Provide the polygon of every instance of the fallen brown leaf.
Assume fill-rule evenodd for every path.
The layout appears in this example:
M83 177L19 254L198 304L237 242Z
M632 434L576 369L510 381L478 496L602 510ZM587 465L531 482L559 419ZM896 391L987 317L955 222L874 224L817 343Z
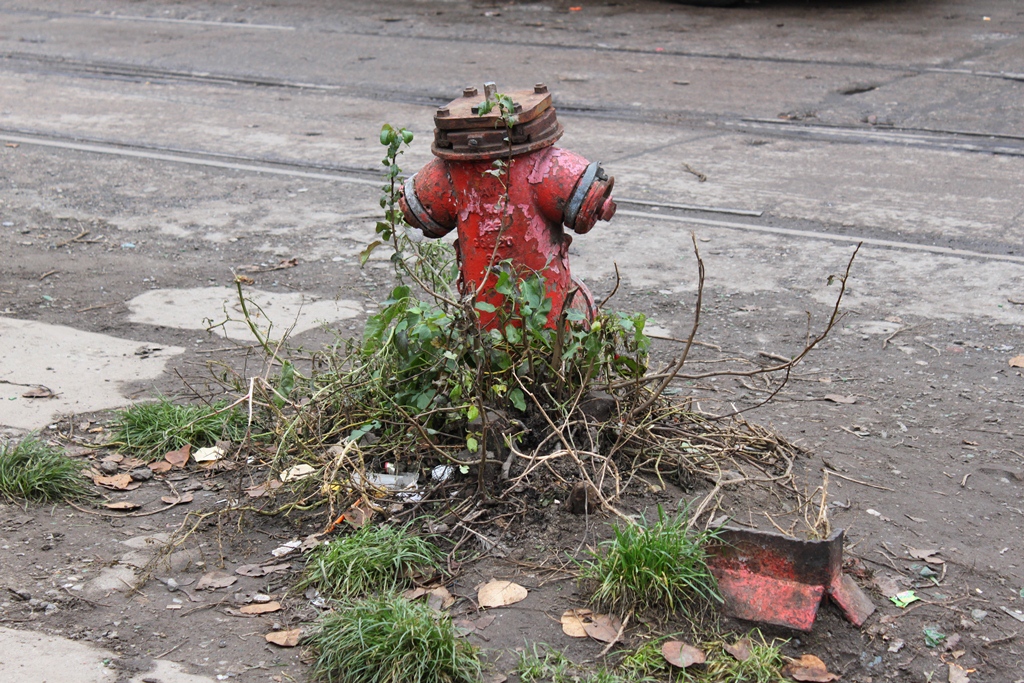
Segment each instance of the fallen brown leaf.
M594 615L592 623L584 623L584 628L588 636L601 642L612 643L618 638L619 630L622 626L621 620L616 616L609 614Z
M812 683L828 683L839 679L839 676L828 671L824 662L814 655L804 655L797 659L791 659L782 670L783 675L788 676L794 680Z
M237 577L231 575L224 572L215 571L206 573L200 578L195 587L196 590L214 590L227 587L232 585L237 581Z
M99 486L115 490L129 490L133 482L131 476L126 473L121 473L116 475L110 476L99 475L93 476L94 483Z
M527 589L518 584L503 580L493 580L478 587L478 604L482 607L492 608L505 606L517 603L525 599L528 594Z
M242 576L253 577L261 577L267 574L266 569L259 565L250 564L240 566L235 569L235 573Z
M38 399L46 399L55 398L57 395L52 391L46 387L40 386L27 390L21 395L23 398Z
M725 645L724 648L726 652L732 656L738 661L743 662L750 658L752 642L747 638L742 638L730 645Z
M430 590L427 595L427 603L430 608L436 611L440 611L449 608L455 603L455 599L446 588L442 586Z
M301 629L293 629L295 630L278 631L266 634L265 638L267 642L283 647L293 647L297 646L301 637Z
M1017 368L1024 368L1024 355L1020 355L1012 358L1009 361L1009 366Z
M165 460L161 460L150 464L150 468L154 473L159 474L165 473L171 470L173 466L171 463Z
M188 462L191 455L191 444L187 444L179 449L167 452L164 457L164 459L176 468L184 468Z
M970 680L967 672L964 668L954 663L948 663L948 683L969 683Z
M944 564L944 560L935 555L940 551L937 549L928 549L908 548L908 553L912 558L924 561L931 564Z
M192 502L195 498L191 492L187 492L178 496L162 496L161 501L168 505L185 504Z
M584 627L584 619L590 621L593 615L591 610L584 608L566 610L561 617L562 632L571 637L578 638L582 638L587 637L587 633Z
M682 641L670 640L662 644L662 652L663 656L668 663L679 668L686 668L695 664L700 664L706 661L705 653L701 650Z
M106 508L112 510L118 510L127 511L139 509L141 506L140 504L132 501L122 501L120 502L109 503L105 505Z
M256 615L279 611L282 607L280 603L276 601L266 602L268 603L246 605L238 609L240 613L248 615Z

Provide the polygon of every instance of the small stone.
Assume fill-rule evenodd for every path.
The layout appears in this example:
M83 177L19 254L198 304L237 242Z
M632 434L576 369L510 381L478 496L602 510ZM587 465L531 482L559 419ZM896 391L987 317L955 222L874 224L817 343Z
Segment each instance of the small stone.
M97 466L100 472L105 475L113 475L118 473L119 468L118 463L110 461L101 461Z
M986 610L978 609L973 609L971 612L971 616L975 621L980 622L989 614Z
M130 475L133 481L140 482L147 481L153 478L154 474L150 468L146 467L142 467L131 471Z

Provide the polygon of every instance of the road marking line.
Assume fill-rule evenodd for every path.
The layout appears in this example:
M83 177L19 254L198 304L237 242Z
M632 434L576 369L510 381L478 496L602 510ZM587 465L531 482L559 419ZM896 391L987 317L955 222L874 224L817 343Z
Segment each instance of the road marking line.
M853 244L862 243L866 245L952 256L1004 261L1024 264L1024 256L994 254L946 247L918 244L864 237L852 236L734 222L680 216L664 215L628 210L618 210L615 215L692 224L804 238L839 242Z

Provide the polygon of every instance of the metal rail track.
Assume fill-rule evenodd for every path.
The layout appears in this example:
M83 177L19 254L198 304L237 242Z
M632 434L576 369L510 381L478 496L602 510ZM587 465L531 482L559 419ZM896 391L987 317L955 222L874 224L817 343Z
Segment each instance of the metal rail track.
M617 197L615 201L627 206L635 206L647 211L621 209L619 215L640 220L772 234L798 239L850 244L863 243L872 247L985 261L997 261L1024 264L1024 256L952 246L942 246L822 230L795 229L772 225L771 217L760 220L762 212L722 207L706 207ZM352 184L379 189L382 181L367 177L368 171L354 167L329 167L297 161L289 162L251 157L169 149L103 141L89 141L52 134L11 132L0 129L0 141L80 152L216 168L226 170L302 178ZM706 214L730 214L747 220L724 220L708 218ZM1010 251L1011 245L999 245L1003 250Z
M356 85L297 81L260 76L225 74L160 68L93 60L79 60L20 52L0 53L0 65L17 66L35 71L143 81L177 81L229 86L275 88L315 91L356 98L434 108L447 103L451 95L376 85L371 88ZM1024 136L972 131L956 131L900 127L823 125L789 121L720 116L715 119L726 128L770 137L816 139L842 143L911 146L941 150L1017 156L1024 156ZM647 108L639 112L632 108L608 106L599 107L563 102L557 107L562 115L677 127L681 125L699 126L706 122L706 116L693 113Z

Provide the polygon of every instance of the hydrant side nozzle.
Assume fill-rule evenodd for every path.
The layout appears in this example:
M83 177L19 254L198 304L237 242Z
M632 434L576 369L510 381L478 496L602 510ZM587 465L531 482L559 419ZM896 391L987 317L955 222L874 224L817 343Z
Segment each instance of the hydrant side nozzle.
M566 209L565 225L580 235L590 231L598 220L610 220L617 208L611 197L611 192L614 185L614 178L606 175L599 162L594 162L589 165L574 190Z
M407 222L412 226L422 231L427 238L439 238L449 233L456 225L455 207L456 202L445 162L436 159L408 179L403 183L399 204Z

